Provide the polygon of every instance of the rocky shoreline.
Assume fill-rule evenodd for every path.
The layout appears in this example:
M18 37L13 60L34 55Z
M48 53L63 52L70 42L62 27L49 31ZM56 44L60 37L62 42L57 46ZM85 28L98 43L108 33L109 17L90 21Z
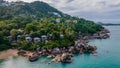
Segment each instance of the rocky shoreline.
M37 49L37 50L33 52L23 51L19 51L18 54L21 55L28 56L28 59L33 62L34 61L36 61L38 59L40 58L38 57L45 56L48 58L54 58L50 61L52 62L47 63L49 64L53 62L59 62L68 63L72 62L72 56L74 56L74 54L78 54L89 53L93 54L95 57L97 55L97 51L96 53L97 47L96 46L92 46L88 45L89 39L97 39L95 38L100 39L105 39L110 37L108 33L110 32L106 29L104 29L98 33L95 34L91 36L86 36L78 38L73 45L66 47L57 48L49 49Z
M57 48L49 49L40 49L34 52L32 52L21 50L18 52L18 55L27 56L28 58L31 62L35 61L41 57L42 56L46 56L48 58L54 58L50 61L52 62L49 62L49 64L53 62L59 62L68 63L72 62L72 56L74 56L74 54L79 54L88 53L92 53L93 55L97 55L97 51L96 53L97 47L95 46L91 46L86 43L87 42L89 41L87 40L83 39L85 40L81 39L83 40L79 40L75 41L75 44L68 47Z
M91 53L94 55L96 55L97 51L96 53L97 47L95 46L91 46L86 43L87 39L85 42L85 39L83 43L83 40L77 40L75 44L71 45L72 46L58 48L48 49L40 49L34 52L29 52L28 54L28 51L24 51L22 50L18 52L18 54L23 56L27 56L30 61L32 61L30 60L34 61L40 57L42 56L46 56L48 58L53 58L53 59L49 64L52 62L66 62L67 63L72 62L72 58L71 57L75 54Z
M59 63L57 62L67 63L71 63L72 61L72 56L74 56L74 54L78 54L89 53L94 55L95 57L97 55L97 51L96 53L97 47L95 46L90 46L88 43L90 38L91 39L105 39L110 37L108 33L110 32L106 29L103 29L103 30L95 34L94 34L91 36L88 35L88 36L81 37L77 39L73 45L66 47L57 48L49 49L37 49L36 51L32 52L22 50L17 53L20 55L27 56L30 62L31 61L32 62L37 60L42 56L46 56L48 58L52 58L52 60L47 64L53 63L51 62L55 62Z

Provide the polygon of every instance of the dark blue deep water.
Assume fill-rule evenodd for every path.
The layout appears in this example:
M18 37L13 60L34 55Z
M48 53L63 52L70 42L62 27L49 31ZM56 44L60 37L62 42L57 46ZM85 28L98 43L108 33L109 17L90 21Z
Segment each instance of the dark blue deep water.
M120 68L120 26L104 26L109 29L111 33L110 32L111 37L109 39L95 40L91 40L89 44L94 45L96 45L98 48L97 53L98 51L98 55L96 56L91 55L89 54L77 55L73 57L73 61L74 60L72 63L68 64L64 64L58 63L60 64L54 63L53 63L49 65L47 64L50 60L51 59L47 59L44 57L40 58L38 61L34 62L29 62L26 58L22 57L12 58L2 61L0 61L0 68ZM48 61L46 62L40 63L43 61Z

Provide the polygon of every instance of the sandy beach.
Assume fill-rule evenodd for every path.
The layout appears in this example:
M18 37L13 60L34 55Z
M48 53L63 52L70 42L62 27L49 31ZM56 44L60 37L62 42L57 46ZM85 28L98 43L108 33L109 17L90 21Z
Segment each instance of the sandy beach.
M18 50L14 49L8 49L10 50L1 51L0 54L0 60L6 59L10 57L14 57L19 55L17 55Z

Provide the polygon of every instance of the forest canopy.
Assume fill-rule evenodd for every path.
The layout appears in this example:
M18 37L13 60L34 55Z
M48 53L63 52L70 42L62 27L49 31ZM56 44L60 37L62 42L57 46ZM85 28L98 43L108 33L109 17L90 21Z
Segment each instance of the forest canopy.
M37 48L50 48L59 47L68 46L73 44L78 34L84 35L91 34L91 35L100 31L104 28L100 25L95 23L95 22L83 19L84 18L73 17L69 15L65 14L54 8L43 2L36 1L36 2L29 3L21 2L15 2L15 3L8 6L1 5L0 8L0 50L2 50L7 49L13 47L20 49L31 50L33 50ZM26 37L30 36L29 37L33 38L32 39L32 40L36 37L42 38L43 36L46 37L47 37L47 43L46 41L42 41L39 43L35 44L34 42L30 43L26 41ZM27 34L28 36L26 36Z

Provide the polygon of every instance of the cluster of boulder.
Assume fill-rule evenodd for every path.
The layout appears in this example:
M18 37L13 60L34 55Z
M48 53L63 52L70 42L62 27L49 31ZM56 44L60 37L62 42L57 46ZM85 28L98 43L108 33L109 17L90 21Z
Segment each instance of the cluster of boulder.
M94 38L101 39L105 39L110 37L108 33L110 33L110 31L106 29L105 29L101 30L101 31L94 34L93 35L92 37Z
M17 54L21 56L25 56L28 57L29 61L33 62L34 61L38 60L41 55L40 54L36 52L32 52L23 50L19 50Z
M95 46L91 46L85 43L82 43L81 40L79 40L75 42L77 43L73 46L70 46L64 50L60 50L61 52L61 53L56 55L54 59L53 57L53 59L50 63L49 61L49 64L53 62L59 62L68 63L72 62L72 57L74 54L78 54L79 52L79 54L88 53L92 53L94 55L98 55L96 54L97 52L96 53L97 47ZM63 47L63 49L64 49L64 48ZM63 52L64 51L66 52Z
M53 58L49 63L49 64L53 62L57 62L68 63L72 62L72 57L74 54L78 54L89 53L93 54L94 56L97 55L97 51L96 53L97 47L95 46L91 46L88 44L90 37L88 36L83 36L85 37L81 37L76 41L75 42L75 43L70 46L58 48L58 47L51 49L44 49L38 48L34 53L33 51L31 55L29 55L23 51L17 53L21 55L22 54L26 54L30 57L28 57L30 62L31 60L32 62L37 60L38 59L40 58L38 57L45 56L48 58ZM105 38L105 39L109 37L108 32L109 34L109 31L105 29L100 32L93 35L95 39L96 38Z
M77 41L76 42L74 45L67 47L58 48L48 49L40 49L34 52L30 52L32 53L30 54L26 51L19 51L18 54L24 56L28 56L29 61L33 62L34 61L38 60L39 58L39 57L43 56L47 56L47 58L53 58L51 62L49 62L49 64L53 62L57 62L68 63L72 62L72 58L73 54L77 54L77 53L81 54L86 53L93 53L91 54L96 55L96 51L97 47L95 46L91 46L85 43L83 43L79 40Z
M36 53L33 53L32 55L28 57L29 61L33 62L34 61L38 60L41 55Z
M54 58L53 57L52 62L51 60L48 64L52 63L53 62L58 62L67 63L71 63L72 62L72 58L71 58L73 55L69 53L65 52L67 53L63 53L58 55Z
M33 54L33 51L31 55L28 55L30 54L26 52L28 51L24 52L26 51L19 51L18 54L21 55L27 55L29 59L29 61L33 61L32 62L37 60L40 56L47 56L49 58L53 58L53 60L49 63L54 62L62 62L66 63L64 62L68 63L72 62L72 58L70 58L74 55L72 54L80 54L87 53L91 53L95 55L96 55L96 51L97 47L95 46L91 46L86 43L88 41L86 40L79 40L75 41L75 44L71 45L72 46L58 48L48 49L40 49L40 48L35 51Z

